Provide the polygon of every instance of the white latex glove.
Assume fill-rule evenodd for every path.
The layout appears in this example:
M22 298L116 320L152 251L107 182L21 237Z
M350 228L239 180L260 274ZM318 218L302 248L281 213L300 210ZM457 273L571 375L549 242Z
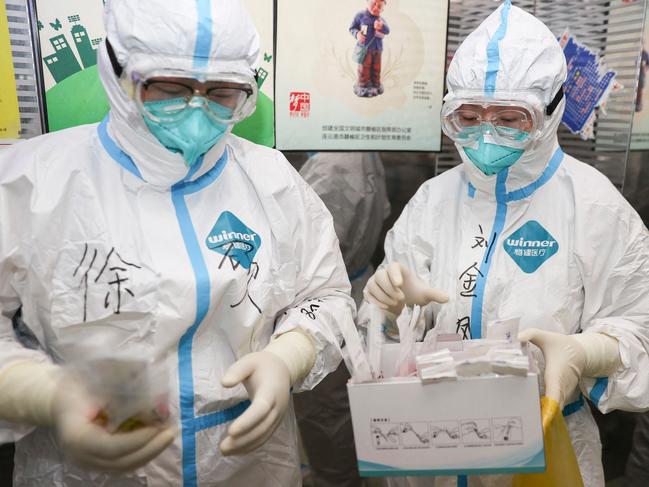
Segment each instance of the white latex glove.
M545 395L558 402L562 409L565 405L566 399L573 393L582 377L606 377L614 373L621 366L618 341L610 336L599 333L585 333L569 335L532 328L520 332L518 338L522 341L529 341L541 349L545 360Z
M394 315L399 315L405 305L417 305L424 306L433 301L439 303L446 303L449 299L446 293L438 289L431 287L423 281L407 268L397 262L394 262L376 272L369 280L365 289L365 298L374 303L384 310Z
M290 387L306 376L315 363L315 348L310 338L298 329L283 334L272 341L263 351L247 354L232 365L224 375L221 382L226 387L233 387L240 383L244 384L252 403L245 412L230 425L227 436L220 444L221 451L225 456L250 452L265 443L282 421L287 410L290 398Z
M77 383L70 379L58 366L29 362L17 362L4 368L0 373L0 418L8 421L25 423L40 426L50 426L56 429L62 449L72 459L92 468L114 471L129 471L144 465L157 456L173 442L176 432L171 426L143 427L132 432L111 434L94 422L100 409Z

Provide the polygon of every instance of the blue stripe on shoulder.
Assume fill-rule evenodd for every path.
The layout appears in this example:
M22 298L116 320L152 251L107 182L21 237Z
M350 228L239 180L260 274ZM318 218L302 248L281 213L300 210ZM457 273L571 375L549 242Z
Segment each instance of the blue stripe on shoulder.
M106 115L99 125L97 129L98 136L102 145L108 154L119 164L125 169L138 178L144 180L139 170L131 158L131 157L121 150L109 135L107 129L109 115Z
M564 158L564 154L560 146L555 152L544 171L538 179L529 185L517 190L507 193L507 201L516 201L530 196L538 189L550 180L557 170Z

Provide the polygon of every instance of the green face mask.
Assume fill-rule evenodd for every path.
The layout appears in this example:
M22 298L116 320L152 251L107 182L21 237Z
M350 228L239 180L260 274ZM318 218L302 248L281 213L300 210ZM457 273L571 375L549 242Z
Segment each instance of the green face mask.
M180 153L183 157L187 166L191 167L199 160L200 156L204 154L212 147L218 143L228 130L229 125L213 121L202 108L186 108L178 120L171 122L155 122L144 116L144 121L151 132L163 146L172 152ZM178 105L178 100L163 100L165 101L146 102L147 109L155 114L156 110L164 111L166 105ZM223 114L224 118L231 116L232 111L228 108L211 101L207 101L212 111Z
M522 156L524 149L510 147L502 145L488 143L484 141L484 132L477 138L478 148L464 147L463 149L473 164L485 174L489 176L494 175L502 170L511 166ZM523 140L530 135L526 132L515 129L509 129L516 140ZM480 131L483 127L475 127Z

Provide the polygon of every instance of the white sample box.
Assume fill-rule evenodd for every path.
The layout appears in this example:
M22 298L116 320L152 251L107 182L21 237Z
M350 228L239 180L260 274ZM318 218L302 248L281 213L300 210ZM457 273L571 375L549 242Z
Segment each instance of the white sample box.
M416 377L394 378L358 384L348 384L348 390L360 476L451 475L472 475L506 473L527 473L544 471L546 467L541 419L538 378L536 374L530 373L526 376L493 376L461 377L456 380L424 384Z

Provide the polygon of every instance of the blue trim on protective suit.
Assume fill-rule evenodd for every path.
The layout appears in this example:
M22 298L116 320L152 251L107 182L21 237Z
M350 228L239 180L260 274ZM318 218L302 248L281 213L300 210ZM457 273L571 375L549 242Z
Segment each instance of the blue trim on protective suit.
M501 16L501 23L494 35L487 45L487 66L485 75L484 94L489 97L493 96L496 89L496 81L499 70L500 63L499 48L499 43L504 37L507 31L508 17L511 5L511 0L506 0L502 7Z
M596 380L594 385L589 394L589 397L592 403L596 406L598 406L602 396L607 389L608 385L608 377L601 377Z
M188 487L197 487L196 452L196 432L233 420L245 411L250 402L245 401L225 410L216 412L200 417L195 417L194 402L193 365L192 358L193 338L209 310L211 285L208 272L184 197L201 190L216 180L223 170L228 160L227 149L212 168L194 181L183 180L171 187L172 199L183 238L195 277L196 287L196 315L193 323L180 339L178 347L179 388L180 394L179 400L181 419L183 450L183 486ZM188 177L194 172L190 171Z
M197 25L193 64L193 69L201 69L206 67L208 63L211 50L212 38L211 0L196 0L197 10L197 17L198 21Z
M557 148L543 173L537 180L525 187L508 193L506 189L506 182L508 174L508 169L503 170L497 174L496 187L496 196L497 208L488 246L476 280L475 295L472 302L470 325L472 339L481 338L482 324L482 315L484 294L488 275L498 239L504 227L507 211L507 203L520 200L529 197L538 189L548 182L556 172L565 156L561 148Z
M482 322L482 314L484 294L488 275L496 248L498 239L504 227L507 212L506 195L506 182L508 174L508 169L504 169L497 174L496 187L496 196L497 206L495 218L485 254L484 259L480 265L479 272L477 278L474 297L472 303L470 326L472 339L481 338Z
M577 400L565 406L562 411L562 416L565 417L572 415L578 411L582 408L584 404L584 400L582 395L580 394Z
M555 152L545 170L537 180L527 186L515 191L513 191L507 194L507 202L523 199L531 195L539 188L549 181L555 173L564 158L564 154L560 146Z
M220 159L216 162L214 166L205 173L192 182L186 179L176 184L172 187L172 191L178 191L185 195L191 194L199 191L213 183L220 175L224 169L228 160L227 149L226 147Z
M196 283L196 316L192 325L181 338L178 347L180 404L183 447L183 487L197 487L196 456L196 433L203 430L234 420L244 412L250 404L247 400L227 409L198 417L194 416L194 398L192 356L193 337L209 309L210 299L210 284L209 275L196 236L184 196L200 191L215 181L223 171L228 159L227 148L221 157L210 170L193 181L186 180L197 171L190 169L185 179L171 187L172 199L183 238L194 271ZM119 164L133 174L143 180L137 168L130 157L119 148L106 132L106 117L98 127L99 138L107 153Z
M141 180L144 180L139 170L131 158L131 157L121 150L108 134L107 127L109 115L106 115L97 128L99 138L104 148L113 159L125 169Z
M202 416L194 418L194 428L196 432L211 428L232 421L238 417L250 406L250 400L245 400L229 408Z
M205 153L199 156L199 157L195 164L194 164L189 168L188 172L181 182L184 181L189 181L203 165Z
M474 185L470 182L468 184L467 193L469 198L474 198L476 191L476 189Z
M188 209L185 202L183 192L174 185L172 189L172 199L183 238L194 271L196 286L196 315L193 323L180 339L178 349L179 389L180 395L179 402L181 417L183 452L183 478L185 487L197 485L196 458L196 436L191 424L194 419L194 391L192 354L193 338L197 330L208 311L210 302L210 284L209 275L193 227Z

